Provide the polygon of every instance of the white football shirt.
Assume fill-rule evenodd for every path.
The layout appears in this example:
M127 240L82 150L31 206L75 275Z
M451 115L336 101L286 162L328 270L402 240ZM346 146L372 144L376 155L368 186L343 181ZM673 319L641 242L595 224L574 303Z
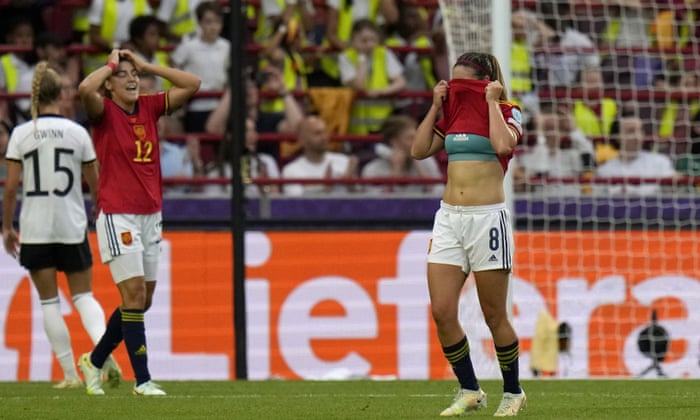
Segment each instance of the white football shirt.
M7 159L22 163L22 201L20 215L20 243L27 244L57 243L72 244L80 243L84 240L87 226L87 220L82 190L82 164L96 160L96 154L90 136L85 128L66 118L53 115L44 115L37 118L36 128L33 121L28 121L14 128L10 138L6 154Z

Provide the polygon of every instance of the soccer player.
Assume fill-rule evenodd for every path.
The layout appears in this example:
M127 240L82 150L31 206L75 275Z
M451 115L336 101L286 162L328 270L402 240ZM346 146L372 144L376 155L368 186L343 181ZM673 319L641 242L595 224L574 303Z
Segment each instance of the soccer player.
M58 389L83 387L76 368L68 329L61 313L57 282L57 271L65 271L73 302L80 315L84 328L95 344L105 332L105 313L92 294L92 258L87 236L87 218L82 194L81 173L85 178L95 203L98 178L95 150L87 131L80 125L60 115L62 84L62 77L43 60L37 64L32 83L31 106L32 119L16 127L12 133L6 153L7 171L3 203L2 235L5 251L19 259L20 264L27 268L41 301L44 329L64 374L64 380L53 386ZM23 181L22 202L19 224L21 236L12 228L20 177ZM122 372L111 357L108 361L107 371L115 384L119 383Z
M473 271L482 313L491 333L504 382L504 394L495 416L515 416L525 404L525 394L519 385L519 342L507 314L507 297L513 254L513 235L509 212L506 207L503 185L506 169L515 147L522 136L521 115L518 107L508 102L499 63L493 55L481 53L467 53L460 56L453 68L451 81L439 81L434 88L433 103L418 129L410 152L415 159L426 159L444 148L448 155L447 182L440 207L435 216L427 268L428 285L433 317L444 353L460 383L460 389L451 406L441 412L441 416L457 416L486 406L486 395L479 386L469 354L469 346L465 332L458 319L459 296L468 274ZM438 122L438 114L442 108L443 116Z
M136 380L133 391L134 395L165 395L164 391L152 381L148 368L144 313L150 307L156 284L156 276L162 230L162 183L158 142L157 119L184 105L198 90L201 82L199 78L187 72L146 62L131 51L114 49L110 54L108 62L88 75L79 85L79 94L92 124L95 145L100 167L96 229L102 262L107 264L121 296L121 304L109 318L105 334L92 352L83 354L78 363L85 377L87 393L91 395L104 395L100 377L104 362L120 342L124 341ZM139 95L140 73L150 73L168 80L174 86L166 91L148 95Z

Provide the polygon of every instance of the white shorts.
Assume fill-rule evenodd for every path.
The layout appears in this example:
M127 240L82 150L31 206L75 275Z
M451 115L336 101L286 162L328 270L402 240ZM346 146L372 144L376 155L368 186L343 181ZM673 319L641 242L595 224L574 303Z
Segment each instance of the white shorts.
M96 230L101 260L110 266L110 270L116 283L133 277L144 276L147 281L155 281L162 237L162 216L161 212L143 215L129 214L105 214L100 212L96 221Z
M441 202L441 206L436 213L433 226L431 242L428 254L428 262L460 266L465 273L492 270L508 270L512 269L513 245L514 241L509 212L504 203L481 206L454 206Z

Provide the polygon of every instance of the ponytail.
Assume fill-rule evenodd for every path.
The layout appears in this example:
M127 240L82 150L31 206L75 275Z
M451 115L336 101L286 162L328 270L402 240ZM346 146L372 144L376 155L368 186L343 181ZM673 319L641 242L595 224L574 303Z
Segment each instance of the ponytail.
M56 71L49 67L47 61L41 61L36 66L34 75L32 81L31 104L31 115L35 125L42 105L47 105L52 103L60 98L62 85L61 79L59 75Z

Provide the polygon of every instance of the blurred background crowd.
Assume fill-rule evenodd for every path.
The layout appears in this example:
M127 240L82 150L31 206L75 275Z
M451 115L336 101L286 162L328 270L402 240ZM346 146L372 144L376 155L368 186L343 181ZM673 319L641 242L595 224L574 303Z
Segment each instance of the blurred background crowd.
M229 1L175 0L22 0L0 2L0 160L13 126L30 118L28 97L35 64L44 59L64 75L63 115L89 127L76 95L78 82L88 73L104 63L111 48L131 48L149 62L178 67L198 75L203 81L201 90L182 112L160 120L161 163L169 194L230 194L221 180L230 177L231 143L240 141L246 146L244 172L249 194L317 195L322 194L438 194L447 161L444 155L417 162L410 157L410 145L417 125L432 102L432 89L437 81L451 78L445 30L437 0L259 0L244 2L246 46L243 59L231 60ZM517 192L574 195L595 193L595 184L584 183L589 178L624 179L606 187L617 194L695 193L694 177L700 175L700 28L697 24L700 2L692 0L568 0L542 1L512 0L509 96L522 107L527 131L511 166ZM230 106L229 66L244 64L246 110L245 139L238 139L227 132ZM140 92L149 93L169 88L161 79L143 73ZM345 179L341 183L264 183L267 179Z

